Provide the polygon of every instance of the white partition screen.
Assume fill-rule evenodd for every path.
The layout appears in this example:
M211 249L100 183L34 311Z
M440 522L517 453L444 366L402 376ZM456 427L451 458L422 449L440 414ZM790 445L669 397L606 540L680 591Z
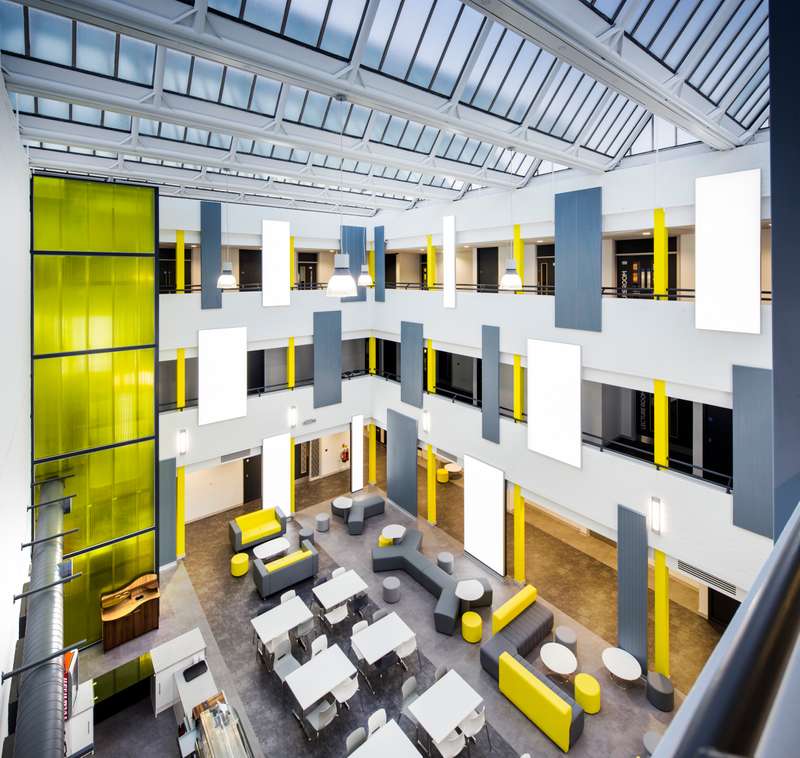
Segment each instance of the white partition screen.
M351 420L350 470L350 474L351 484L350 488L353 493L364 488L363 463L364 465L364 415L354 415Z
M262 508L280 507L283 513L288 516L291 510L291 463L292 447L290 433L285 433L263 439L262 448Z
M581 424L581 349L579 345L528 339L527 360L528 446L530 450L580 468L582 439Z
M761 184L760 169L756 169L713 176L697 178L695 184L695 327L701 329L760 334L760 300L761 296L760 249Z
M443 307L448 308L456 308L456 273L455 230L455 216L445 216L442 220L443 260Z
M267 220L262 220L262 306L290 306L290 267L292 262L290 258L290 222Z
M465 551L500 575L505 575L506 568L505 553L505 479L503 471L465 454L464 459L464 547Z
M244 416L247 412L247 327L238 327L198 331L198 424L202 425Z

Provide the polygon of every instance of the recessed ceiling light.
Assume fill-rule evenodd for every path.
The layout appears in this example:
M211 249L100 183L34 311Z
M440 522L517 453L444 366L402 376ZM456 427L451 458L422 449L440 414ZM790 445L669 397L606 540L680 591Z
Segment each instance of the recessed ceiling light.
M541 239L537 240L536 241L537 244L541 244L545 241Z
M332 249L329 250L330 253L334 253L336 251Z
M650 236L651 233L648 231L643 231L641 234L644 236Z

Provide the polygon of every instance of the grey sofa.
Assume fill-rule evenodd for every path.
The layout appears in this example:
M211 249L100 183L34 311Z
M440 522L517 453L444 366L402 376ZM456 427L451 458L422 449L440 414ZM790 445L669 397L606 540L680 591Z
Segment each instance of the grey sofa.
M275 593L316 575L319 561L318 552L313 543L308 540L303 540L298 551L289 555L266 564L260 559L252 559L251 572L256 587L261 597L265 598ZM309 555L297 556L298 560L286 564L286 559L304 551ZM268 568L274 566L273 571Z
M402 543L381 547L374 547L372 553L372 565L375 572L403 570L438 599L434 609L434 622L436 630L442 633L451 635L455 632L460 613L464 609L460 600L455 594L455 588L459 579L445 572L421 553L422 535L418 530L408 529ZM484 594L480 599L469 603L470 607L485 606L492 605L492 590L487 581L483 580Z
M279 506L274 508L258 509L241 515L229 521L229 537L232 550L237 553L252 548L257 545L285 534L287 518Z
M362 493L352 496L352 506L348 509L341 509L335 506L332 500L331 505L331 511L333 515L343 519L347 525L349 534L354 535L363 534L366 519L385 513L385 501L383 497L375 493Z

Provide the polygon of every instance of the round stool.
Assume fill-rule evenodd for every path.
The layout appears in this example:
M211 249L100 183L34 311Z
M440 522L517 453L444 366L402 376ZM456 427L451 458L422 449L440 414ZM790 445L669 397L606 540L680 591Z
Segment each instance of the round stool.
M441 468L437 470L437 481L440 483L447 483L449 480L449 473L445 468Z
M477 643L481 641L482 635L482 619L475 611L467 611L462 616L462 636L465 641L471 643Z
M650 671L647 673L646 694L647 700L656 708L664 712L671 712L674 708L674 689L670 679L655 671Z
M379 534L378 539L378 547L386 547L390 546L394 544L394 540L390 538L385 537L381 534Z
M454 558L451 552L441 552L437 554L437 566L449 574L453 574L454 568Z
M312 543L315 543L314 532L311 528L307 527L301 527L298 531L298 538L300 545L304 539Z
M232 576L239 577L247 574L249 565L249 556L245 553L237 553L230 558L230 572Z
M400 600L400 584L399 579L393 576L388 576L383 580L382 589L383 600L387 603L393 604Z
M570 649L573 654L577 655L577 637L575 632L572 628L565 626L557 626L554 632L554 641Z
M599 683L596 678L589 674L585 673L578 673L574 679L574 696L576 701L583 709L588 714L595 714L599 712L601 705L601 692Z
M316 531L321 532L328 532L330 524L330 517L328 513L318 513L315 518Z

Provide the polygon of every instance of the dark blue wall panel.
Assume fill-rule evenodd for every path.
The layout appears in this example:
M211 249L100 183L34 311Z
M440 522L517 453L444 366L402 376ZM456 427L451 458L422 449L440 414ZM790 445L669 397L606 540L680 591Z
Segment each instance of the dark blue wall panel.
M173 563L176 559L176 468L176 458L159 461L158 537L158 565L163 566Z
M733 406L733 524L769 538L773 538L773 397L772 370L733 365L732 370Z
M342 340L341 311L325 311L313 313L314 401L314 408L337 404L341 402L341 379L342 367L341 344Z
M357 280L363 263L366 262L366 228L353 226L341 226L341 239L342 253L349 254L349 264L352 275ZM349 298L342 298L341 302L351 302L364 301L366 298L366 287L357 287L358 293L355 297Z
M401 400L420 409L423 405L423 324L401 321Z
M222 263L221 236L221 206L219 202L201 201L201 309L213 309L222 307L222 291L217 288L217 281L221 271Z
M374 298L376 302L385 302L385 238L383 225L374 228L374 252L375 258L374 271L375 275L374 286Z
M556 267L555 308L555 327L595 331L602 331L602 190L598 187L555 195L555 263Z
M482 330L481 383L482 415L482 434L483 438L496 443L500 442L499 390L500 382L500 342L499 327L483 325Z
M417 495L417 423L415 419L387 408L387 493L389 499L416 517L418 510Z
M648 558L647 527L645 515L619 504L618 509L618 542L617 549L618 571L618 646L633 655L640 663L643 673L647 672L648 636Z

